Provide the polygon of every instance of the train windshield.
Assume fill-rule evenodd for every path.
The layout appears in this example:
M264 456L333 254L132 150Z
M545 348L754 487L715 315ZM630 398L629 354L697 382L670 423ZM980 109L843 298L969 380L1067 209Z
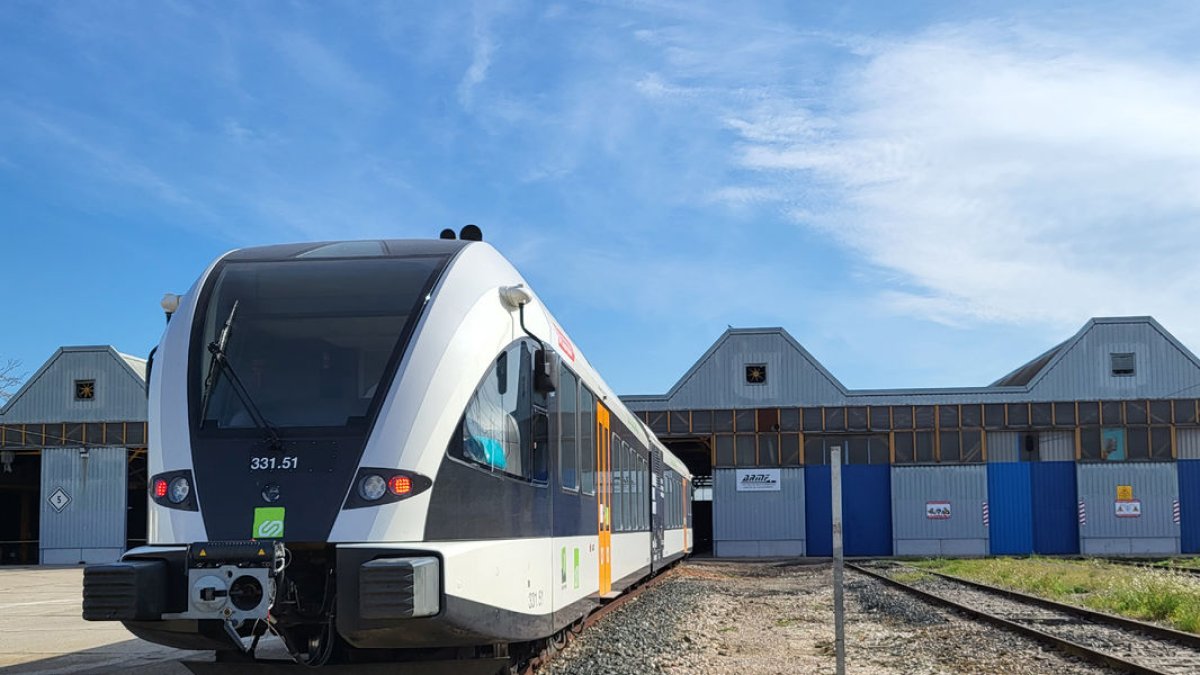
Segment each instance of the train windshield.
M212 289L194 345L199 368L193 371L193 389L202 429L241 429L258 427L257 415L273 428L340 427L364 424L390 378L389 365L399 356L436 275L445 261L443 257L229 262L222 267ZM224 354L225 364L214 363L217 354Z

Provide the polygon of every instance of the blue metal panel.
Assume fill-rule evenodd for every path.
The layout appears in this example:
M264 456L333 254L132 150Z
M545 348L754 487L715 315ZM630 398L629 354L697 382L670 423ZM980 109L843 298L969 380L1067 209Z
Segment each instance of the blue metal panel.
M843 492L844 542L845 554L849 556L888 556L892 554L892 529L890 465L843 465Z
M842 501L843 509L844 551L846 556L883 556L892 554L892 535L890 465L844 465L842 469L843 489ZM832 556L832 504L831 475L829 466L807 466L805 476L807 552L809 556Z
M1181 549L1183 553L1200 553L1200 460L1180 460L1177 467L1178 471L1180 507L1182 536Z
M1041 554L1074 554L1079 552L1079 539L1076 484L1076 466L1074 462L1038 462L1030 464L1033 514L1034 552Z
M830 466L811 465L804 468L805 484L805 517L806 545L808 557L832 556L832 494Z
M990 553L994 555L1028 555L1034 551L1030 463L995 463L987 465L988 492L990 515L989 533L990 539Z

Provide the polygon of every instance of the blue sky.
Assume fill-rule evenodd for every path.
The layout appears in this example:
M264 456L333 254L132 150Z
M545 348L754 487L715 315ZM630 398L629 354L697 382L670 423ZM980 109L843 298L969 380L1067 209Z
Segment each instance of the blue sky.
M1200 347L1200 316L1193 307L1200 278L1200 10L1192 3L782 2L751 4L683 2L511 3L69 3L0 3L0 215L3 231L0 359L17 358L31 373L61 344L107 344L144 356L163 328L157 301L165 291L185 291L210 260L230 248L283 241L376 237L423 237L473 221L519 267L608 381L620 393L662 393L729 326L784 326L850 388L984 385L1075 332L1090 316L1152 314L1193 349Z

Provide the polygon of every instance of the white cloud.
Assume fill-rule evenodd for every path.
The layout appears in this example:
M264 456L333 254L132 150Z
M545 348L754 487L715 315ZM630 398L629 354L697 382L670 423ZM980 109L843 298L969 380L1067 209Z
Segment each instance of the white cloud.
M472 60L459 84L457 93L460 104L465 108L470 108L473 102L474 90L486 80L496 46L488 26L488 16L482 15L477 6L474 16L474 25L472 39Z
M1152 313L1193 342L1200 341L1200 319L1193 318L1191 296L1200 279L1200 139L1200 75L1188 63L1105 52L1106 46L1039 32L983 24L934 30L909 40L873 44L864 62L834 82L819 114L797 99L778 95L726 120L738 136L736 163L795 201L819 192L830 204L823 212L807 208L801 221L833 236L877 266L895 272L919 290L887 292L892 308L948 323L982 320L1075 326L1090 315Z

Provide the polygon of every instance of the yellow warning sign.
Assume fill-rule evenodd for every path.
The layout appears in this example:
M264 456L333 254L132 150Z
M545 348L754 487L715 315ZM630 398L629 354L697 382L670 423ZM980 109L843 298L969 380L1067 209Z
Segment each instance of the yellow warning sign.
M206 557L207 555L206 550L202 548L198 555L198 557Z
M1118 485L1117 488L1116 497L1117 501L1129 501L1133 499L1133 491L1131 485Z
M261 547L258 551L257 555L261 557L261 556L265 556L265 552Z

